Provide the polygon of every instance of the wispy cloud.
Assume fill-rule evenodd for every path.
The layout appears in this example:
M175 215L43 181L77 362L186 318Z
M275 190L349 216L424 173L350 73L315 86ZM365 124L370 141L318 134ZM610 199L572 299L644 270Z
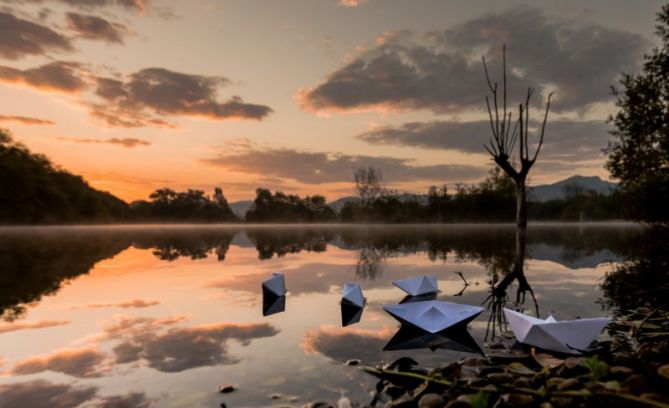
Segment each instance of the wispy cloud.
M128 148L132 148L140 146L149 146L152 144L145 140L134 138L120 138L98 139L90 139L59 137L58 140L69 141L78 143L91 144L108 144L117 145Z
M74 32L77 37L90 40L100 40L109 43L123 44L123 37L129 33L129 29L123 24L111 22L101 17L90 15L86 15L72 12L66 13L66 19L69 29Z
M486 168L478 166L459 164L444 164L434 165L420 164L412 159L383 156L352 155L333 152L311 152L288 148L251 146L240 146L234 151L225 148L218 157L202 159L203 163L233 171L292 179L303 183L314 184L352 181L352 174L355 169L362 166L373 166L381 170L388 181L393 182L424 180L453 181L463 181L477 179L486 173Z
M42 321L29 322L21 321L23 322L4 323L0 324L0 334L10 332L22 330L30 330L46 328L66 325L70 323L68 320L40 320Z
M22 116L16 116L0 115L0 122L17 122L26 125L52 125L56 123L51 120Z
M153 306L160 304L160 302L156 300L134 299L119 302L101 303L96 303L80 305L76 305L69 307L72 309L84 309L107 308L145 308Z

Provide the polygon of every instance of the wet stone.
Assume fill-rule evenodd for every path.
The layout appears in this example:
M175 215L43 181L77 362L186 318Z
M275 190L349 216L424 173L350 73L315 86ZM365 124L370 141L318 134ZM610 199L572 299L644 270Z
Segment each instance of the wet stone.
M452 401L449 402L446 406L446 408L472 408L470 401L468 396L461 396L456 399Z
M361 360L357 359L350 359L345 362L345 365L350 366L356 366L360 364L361 362Z
M406 389L403 387L392 384L388 384L383 390L391 399L395 399L401 396L406 393Z
M521 388L533 388L532 383L530 379L523 377L521 377L514 380L513 385L514 387Z
M232 385L220 385L218 389L220 393L230 393L236 390L236 388Z
M622 376L626 376L630 375L634 373L634 370L628 367L622 366L611 366L609 370L612 375Z
M486 376L487 379L492 382L497 383L508 383L513 381L514 380L514 376L508 373L504 373L503 372L499 373L491 373Z
M435 393L429 393L422 396L418 402L418 408L440 408L445 406L446 402L442 396Z
M571 390L583 388L581 383L578 379L574 378L569 378L571 379L567 379L558 385L557 389L562 391L567 390Z
M469 357L462 360L461 363L464 366L469 366L478 367L487 365L488 361L486 358Z
M652 391L651 390L647 379L644 375L638 374L634 374L629 377L624 381L624 385L631 393L636 394L640 394Z
M416 401L407 394L409 393L405 393L405 394L387 404L386 407L391 408L411 408L416 407Z
M519 407L530 406L534 405L534 398L528 395L518 394L506 394L501 397L503 401L510 406L515 407Z
M556 377L552 377L554 378L549 378L547 381L548 388L554 389L560 387L560 386L565 380L564 378Z

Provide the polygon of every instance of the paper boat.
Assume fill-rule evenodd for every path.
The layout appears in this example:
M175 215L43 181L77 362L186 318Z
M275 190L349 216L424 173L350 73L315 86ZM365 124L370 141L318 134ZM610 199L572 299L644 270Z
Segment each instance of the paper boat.
M544 320L530 316L505 308L504 314L516 338L520 342L544 349L562 353L577 354L586 349L608 324L610 320L608 317L558 321L551 316Z
M435 300L415 303L407 303L396 305L385 305L384 309L396 319L403 324L407 324L421 329L431 333L436 333L452 327L464 327L485 309L477 306L464 305Z
M286 296L277 296L270 292L263 290L263 316L267 316L271 315L285 311Z
M363 308L343 302L341 304L341 314L342 328L359 322L362 316Z
M272 277L266 280L262 284L263 291L267 291L277 296L282 296L286 294L285 278L283 273L272 273Z
M345 283L342 292L342 302L348 303L355 306L359 307L363 307L365 301L359 284L353 283Z
M427 301L436 300L438 295L437 292L432 292L434 293L430 293L422 295L416 296L406 295L398 304L411 303Z
M416 296L438 292L437 280L435 276L420 276L418 277L398 280L391 282L396 286L412 296Z
M472 353L482 354L482 350L464 327L451 330L447 330L439 333L427 333L423 330L419 330L412 327L403 325L393 337L386 345L383 350L387 351L394 350L404 350L427 349L434 351L438 349Z

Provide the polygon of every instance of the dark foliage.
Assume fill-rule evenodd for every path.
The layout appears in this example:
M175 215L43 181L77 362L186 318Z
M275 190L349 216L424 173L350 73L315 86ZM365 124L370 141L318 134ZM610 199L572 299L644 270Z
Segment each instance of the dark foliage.
M182 221L205 222L229 222L238 221L237 217L230 208L220 188L216 188L213 197L207 196L203 191L190 189L185 192L177 192L168 188L155 190L150 196L150 201L136 201L131 204L131 208L136 219L144 221L150 221L173 222Z
M0 223L10 224L93 222L108 222L129 219L130 211L126 203L112 195L92 188L80 177L54 166L45 156L32 153L23 145L14 141L7 132L0 130Z
M320 195L308 196L301 198L296 195L288 195L278 191L273 194L269 189L260 188L256 190L256 197L252 206L246 214L246 221L259 223L276 222L331 222L336 220L336 215L332 209L327 206L325 197Z
M642 73L636 74L625 74L620 82L620 88L613 88L613 93L617 99L618 113L610 119L614 127L612 134L616 137L616 141L610 144L607 150L609 156L607 166L613 177L621 179L621 193L626 214L630 218L643 221L665 224L669 222L669 137L669 5L665 5L658 15L657 35L660 39L660 46L646 55Z

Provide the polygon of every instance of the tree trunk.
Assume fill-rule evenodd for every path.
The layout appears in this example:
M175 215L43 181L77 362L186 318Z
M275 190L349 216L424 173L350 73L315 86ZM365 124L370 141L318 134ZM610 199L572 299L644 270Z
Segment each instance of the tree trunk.
M525 178L521 179L516 179L516 197L517 201L516 206L516 222L518 227L523 228L527 227L527 212L526 191Z

